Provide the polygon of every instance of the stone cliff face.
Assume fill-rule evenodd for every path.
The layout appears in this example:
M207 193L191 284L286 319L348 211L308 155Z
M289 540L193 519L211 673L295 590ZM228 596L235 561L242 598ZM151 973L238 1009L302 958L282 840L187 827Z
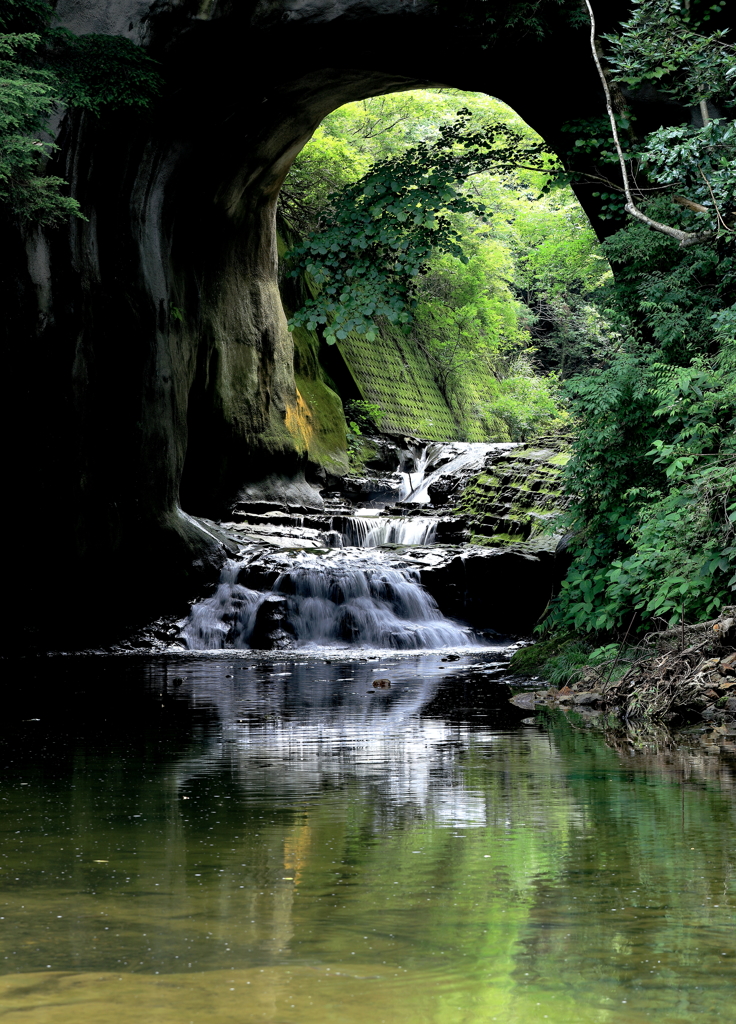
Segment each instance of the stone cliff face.
M58 0L58 22L74 31L125 34L160 60L167 89L155 109L145 114L67 115L62 122L57 172L67 175L88 219L50 232L8 230L11 269L3 279L6 380L13 382L4 409L8 481L20 499L6 504L13 523L30 518L32 537L55 537L51 591L42 598L24 544L11 565L20 619L42 643L54 643L56 627L67 638L75 621L82 639L98 624L133 619L193 592L197 578L223 557L221 542L188 514L218 517L246 487L274 474L297 482L340 464L329 426L294 382L294 351L278 292L275 208L278 191L293 159L325 114L343 103L367 96L436 83L491 92L509 102L555 146L562 122L597 111L598 96L584 32L564 27L542 44L530 36L518 50L500 44L488 50L422 0L264 0L254 3L207 0ZM303 389L309 391L309 360L302 360Z

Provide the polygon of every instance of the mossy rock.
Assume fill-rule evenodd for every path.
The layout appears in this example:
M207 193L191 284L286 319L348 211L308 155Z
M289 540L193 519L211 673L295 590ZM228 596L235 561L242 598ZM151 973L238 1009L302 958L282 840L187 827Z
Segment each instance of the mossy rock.
M496 455L491 463L467 485L454 509L454 513L468 515L471 543L484 546L499 546L524 540L535 539L548 532L556 517L564 508L567 500L562 492L560 456L566 456L567 452L557 452L552 448L537 449L531 445Z
M526 676L541 676L558 686L575 682L582 676L582 671L588 661L591 650L590 646L574 634L564 633L544 641L521 648L515 652L510 661L510 669L516 674Z

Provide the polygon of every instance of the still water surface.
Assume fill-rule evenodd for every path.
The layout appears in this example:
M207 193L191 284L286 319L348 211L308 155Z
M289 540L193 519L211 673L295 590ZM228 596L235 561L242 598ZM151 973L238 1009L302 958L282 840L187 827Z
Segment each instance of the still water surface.
M436 656L344 661L261 662L202 658L49 660L39 669L26 662L10 672L0 736L0 1017L2 1024L205 1024L290 1024L476 1024L736 1022L735 775L728 762L707 771L695 756L666 759L617 752L586 730L522 726L491 650L445 664ZM374 692L371 682L389 676L392 688Z

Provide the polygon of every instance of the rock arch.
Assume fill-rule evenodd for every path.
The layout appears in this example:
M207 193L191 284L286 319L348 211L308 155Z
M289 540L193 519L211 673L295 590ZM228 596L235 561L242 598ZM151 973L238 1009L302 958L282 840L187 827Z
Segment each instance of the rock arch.
M9 440L8 476L18 497L5 531L20 520L31 521L30 537L54 539L53 574L72 605L102 585L106 599L90 602L104 619L150 609L186 592L223 551L209 532L180 511L180 482L186 465L187 491L201 513L215 515L244 484L273 470L295 472L307 462L292 371L292 345L279 299L274 217L278 189L294 157L327 112L350 100L414 87L440 84L494 94L507 101L554 146L561 144L561 123L600 112L600 97L583 30L570 28L566 5L549 4L552 27L544 38L512 31L484 50L476 33L440 14L425 0L58 0L58 21L76 32L117 32L145 45L162 64L167 89L156 109L145 115L120 113L96 123L85 114L65 117L59 162L88 218L67 228L15 236L14 274L7 283L6 370L26 408L21 424L6 404L5 435ZM32 623L44 643L54 622L70 618L59 608ZM37 600L38 583L31 579L20 602L27 623L27 602ZM28 549L22 551L16 578L27 578ZM625 4L607 4L607 19L623 15ZM510 4L497 3L500 17Z

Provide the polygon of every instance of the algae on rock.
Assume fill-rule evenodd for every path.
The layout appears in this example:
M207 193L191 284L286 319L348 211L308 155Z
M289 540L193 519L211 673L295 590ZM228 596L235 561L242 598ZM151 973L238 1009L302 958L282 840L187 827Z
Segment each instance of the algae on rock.
M555 519L567 504L562 490L561 471L570 456L553 441L554 447L540 447L526 446L492 454L487 461L484 470L466 486L453 511L469 517L470 543L485 546L501 546L525 540L536 540L542 544L546 536L550 544L557 545L557 538L549 536Z

